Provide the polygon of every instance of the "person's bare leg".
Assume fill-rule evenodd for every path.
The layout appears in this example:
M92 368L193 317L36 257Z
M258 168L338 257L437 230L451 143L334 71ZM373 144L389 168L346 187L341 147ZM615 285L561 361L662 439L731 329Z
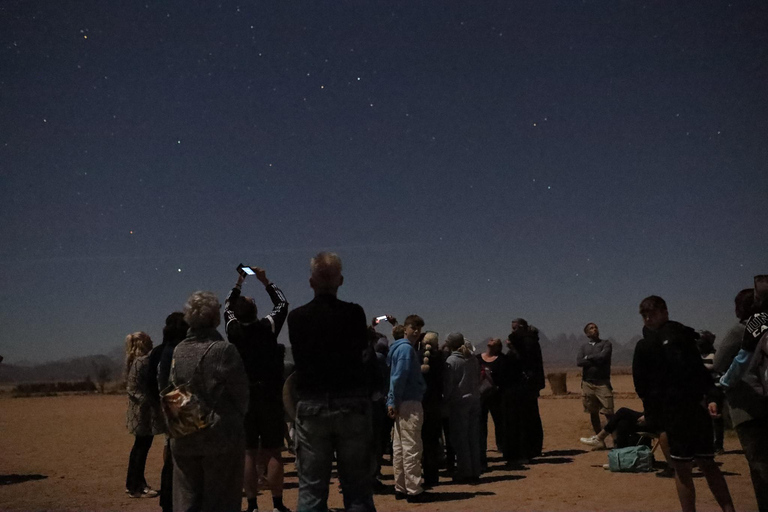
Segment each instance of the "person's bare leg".
M263 449L259 452L261 457L262 465L266 467L266 479L269 485L271 493L273 497L282 497L283 491L283 485L284 475L283 464L280 451L280 447L276 449Z
M727 483L722 473L713 458L697 458L696 461L699 467L704 474L710 489L721 508L725 512L734 512L734 507Z
M604 420L601 424L603 429L613 417L613 414L605 414L604 416ZM612 440L613 446L615 449L616 445L616 431L612 432L614 433L609 434ZM601 432L603 431L601 428Z
M659 435L659 442L658 444L669 467L673 467L669 444L666 432L661 432Z
M682 512L695 512L695 489L692 476L692 462L688 461L683 461L671 459L672 465L675 471L675 483L678 496L681 506Z
M599 434L601 432L602 428L599 412L595 411L590 412L590 421L595 434Z
M253 449L247 449L245 457L244 480L244 487L247 500L255 499L258 494L259 471L257 463L258 459L258 451Z

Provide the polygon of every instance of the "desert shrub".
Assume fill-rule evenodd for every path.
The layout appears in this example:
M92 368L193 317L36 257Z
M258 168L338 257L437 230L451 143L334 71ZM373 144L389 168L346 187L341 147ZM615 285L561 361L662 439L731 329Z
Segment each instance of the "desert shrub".
M16 385L13 391L14 395L37 395L54 394L66 392L94 392L98 389L92 380L86 379L87 380L76 382L59 382L37 383L26 383Z

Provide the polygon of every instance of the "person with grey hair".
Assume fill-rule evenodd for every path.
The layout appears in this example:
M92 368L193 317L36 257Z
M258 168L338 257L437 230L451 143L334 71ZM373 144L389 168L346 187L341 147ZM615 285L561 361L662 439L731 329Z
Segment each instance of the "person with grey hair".
M467 345L462 334L458 332L447 335L446 342L452 352L446 360L443 375L443 396L448 410L451 440L456 457L456 469L453 479L455 483L473 483L478 481L482 470L480 450L480 365Z
M365 312L358 304L337 299L337 290L343 283L341 259L335 253L321 252L310 261L310 285L314 291L314 299L288 314L289 339L294 357L297 401L295 424L297 469L299 484L298 511L326 511L333 457L335 453L345 510L355 512L374 512L373 489L374 472L371 409L363 356L367 346L368 327Z
M249 391L247 378L242 360L235 346L225 341L216 328L220 322L220 303L212 292L194 292L184 306L184 319L189 326L187 337L174 348L170 381L176 384L191 383L195 393L212 412L213 423L208 427L183 437L172 439L171 446L175 464L173 483L173 509L178 512L191 510L225 512L239 512L242 498L245 439L243 423L248 404Z

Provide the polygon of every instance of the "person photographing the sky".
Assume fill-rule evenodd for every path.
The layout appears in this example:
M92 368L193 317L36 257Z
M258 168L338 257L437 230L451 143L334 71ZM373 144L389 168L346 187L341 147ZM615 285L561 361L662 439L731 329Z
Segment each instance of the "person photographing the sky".
M225 303L225 329L228 340L237 347L244 364L249 382L249 405L244 422L246 441L244 484L249 512L258 511L257 502L259 475L258 467L266 467L266 477L272 496L274 511L289 512L282 501L284 476L281 452L285 427L282 397L283 375L283 362L277 339L288 313L288 303L282 291L268 279L263 268L253 267L252 271L259 282L263 284L273 304L272 312L259 320L255 299L241 295L242 286L247 276L243 270L238 271L238 278Z

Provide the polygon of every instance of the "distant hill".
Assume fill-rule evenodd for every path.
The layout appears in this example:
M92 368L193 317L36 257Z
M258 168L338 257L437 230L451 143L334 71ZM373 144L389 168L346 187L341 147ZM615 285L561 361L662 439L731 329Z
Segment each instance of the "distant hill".
M88 377L95 381L97 370L103 366L109 369L112 380L120 379L122 370L122 361L105 355L95 355L31 365L0 364L0 383L60 382L65 381L81 381Z
M93 355L38 364L33 364L25 361L15 364L0 364L0 383L58 382L63 381L80 381L88 377L95 381L97 368L105 366L110 370L111 380L117 380L122 377L123 365L123 349L118 345L106 355ZM543 332L539 331L542 354L545 366L550 367L575 367L575 362L579 347L588 340L585 335L559 333L551 339ZM635 336L626 343L620 343L609 337L613 344L612 366L631 366L634 347L640 336ZM486 350L485 340L478 341L472 340L478 354ZM292 363L292 354L288 346L286 361Z
M550 339L543 331L539 331L540 341L544 365L550 367L575 367L577 354L581 345L589 339L583 334L577 335L572 333L568 334L562 333L556 335ZM631 366L635 344L642 337L636 336L625 343L621 343L612 338L607 338L613 343L612 366ZM473 340L478 354L486 350L485 340L477 342Z
M0 383L30 383L76 381L80 381L88 377L97 382L96 373L98 368L105 367L109 369L111 375L110 380L121 380L124 362L124 350L122 346L116 346L104 355L94 355L37 364L24 361L14 364L0 364ZM292 363L292 355L289 347L286 356L286 361Z

